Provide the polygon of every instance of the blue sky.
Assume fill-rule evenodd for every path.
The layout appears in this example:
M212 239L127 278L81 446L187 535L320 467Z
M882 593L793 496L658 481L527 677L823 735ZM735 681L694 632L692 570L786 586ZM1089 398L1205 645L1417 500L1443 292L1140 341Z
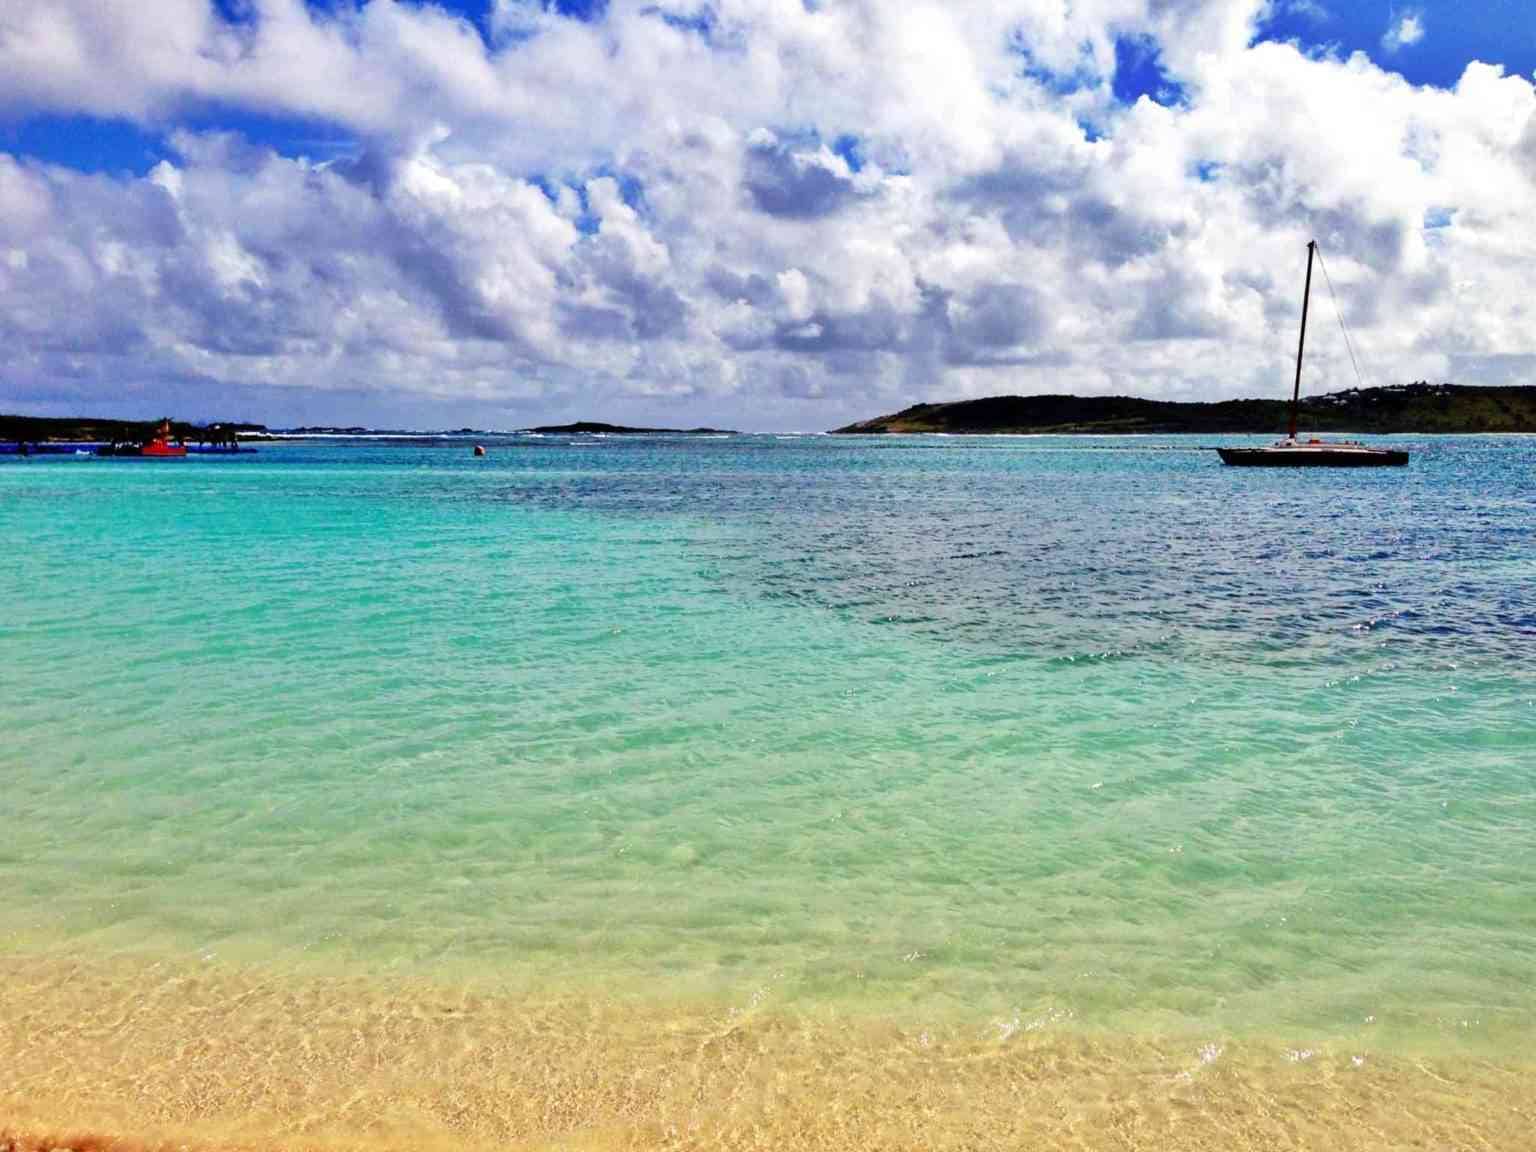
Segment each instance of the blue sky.
M578 417L815 430L923 399L1048 390L1200 398L1283 393L1295 342L1297 253L1320 238L1376 384L1423 378L1536 383L1536 237L1536 18L1515 0L1405 5L1311 0L1039 0L771 3L760 0L587 0L303 5L302 0L57 0L0 13L0 410L133 414L145 407L271 421L503 426ZM1356 383L1323 330L1304 387L1320 391Z
M1315 4L1284 4L1260 30L1263 38L1295 39L1309 46L1327 46L1346 53L1364 51L1378 62L1417 84L1453 85L1471 59L1501 64L1510 72L1530 76L1536 68L1536 9L1526 0L1429 0L1421 4L1320 0ZM1414 14L1420 17L1425 37L1416 44L1390 52L1383 48L1383 38L1394 23Z

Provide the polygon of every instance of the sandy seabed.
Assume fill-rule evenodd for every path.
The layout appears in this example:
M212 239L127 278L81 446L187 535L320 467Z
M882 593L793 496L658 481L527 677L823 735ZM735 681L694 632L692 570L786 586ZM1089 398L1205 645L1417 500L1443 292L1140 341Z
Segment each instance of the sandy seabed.
M1536 1149L1536 1068L1456 1057L1431 1059L1366 1051L1300 1050L1254 1040L1109 1036L1068 1030L1051 1020L922 1031L866 1017L555 996L489 995L436 987L119 958L110 961L14 954L0 959L0 1152L40 1149L695 1149L1390 1149Z

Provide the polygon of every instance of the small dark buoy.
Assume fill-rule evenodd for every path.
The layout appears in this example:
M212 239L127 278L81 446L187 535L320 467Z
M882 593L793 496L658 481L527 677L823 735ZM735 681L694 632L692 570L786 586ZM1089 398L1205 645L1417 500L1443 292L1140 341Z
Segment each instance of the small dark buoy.
M473 455L476 457L483 457L486 455L486 451L483 445L475 444L473 451Z

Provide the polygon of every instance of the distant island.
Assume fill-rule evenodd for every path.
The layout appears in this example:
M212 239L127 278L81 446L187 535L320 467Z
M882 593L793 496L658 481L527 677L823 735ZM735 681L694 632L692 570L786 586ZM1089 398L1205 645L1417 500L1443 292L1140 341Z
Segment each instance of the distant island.
M563 425L550 425L531 428L525 431L541 434L588 434L621 435L657 434L692 435L733 435L735 430L700 427L686 429L619 426L602 422L582 421Z
M1283 433L1287 420L1289 400L1249 399L1214 402L1177 402L1115 396L1030 395L1006 396L913 406L899 412L835 429L836 434L942 433L955 434L1022 433L1049 434L1200 433L1210 434ZM1380 433L1536 432L1536 387L1507 386L1491 387L1422 383L1351 390L1301 399L1299 425L1302 431Z
M136 421L85 417L50 418L0 414L0 443L24 444L75 443L97 444L136 443L148 439L161 421L155 420ZM171 421L171 433L174 438L186 443L231 446L243 435L266 432L265 425L239 422L213 422L201 425L182 421Z
M621 435L662 434L687 435L732 435L731 430L700 427L687 429L634 427L589 421L560 425L550 425L519 429L509 432L465 427L441 431L372 428L361 426L311 426L266 430L250 434L255 438L278 440L291 437L325 436L338 438L353 437L385 438L413 442L422 442L441 437L492 437L523 434L549 434L564 435L587 434Z

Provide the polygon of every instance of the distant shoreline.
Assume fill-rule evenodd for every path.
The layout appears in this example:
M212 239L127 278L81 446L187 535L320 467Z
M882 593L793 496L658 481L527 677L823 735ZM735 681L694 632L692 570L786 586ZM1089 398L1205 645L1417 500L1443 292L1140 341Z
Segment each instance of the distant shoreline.
M551 434L637 435L654 434L687 435L736 435L736 430L705 427L686 428L636 427L609 424L600 422L576 422L563 425L548 425L519 430L528 433Z
M1289 405L1285 399L1244 399L1210 402L1161 401L1137 397L1043 394L999 396L942 403L924 403L831 430L832 435L940 434L945 435L1275 435L1286 429ZM1413 434L1536 433L1536 386L1475 386L1422 383L1350 390L1301 399L1298 426L1302 433ZM214 422L203 424L173 422L174 435L190 444L349 438L425 442L524 435L555 436L726 436L743 434L734 429L701 426L689 428L630 426L592 420L502 430L467 428L429 430L327 425L273 428L254 422ZM32 417L0 414L0 445L95 444L144 440L157 422L85 417Z
M36 417L0 414L0 444L19 445L65 444L86 446L125 443L140 443L150 438L161 421L157 419L139 421L89 417ZM170 421L171 438L189 444L217 444L230 445L253 432L265 432L265 425L252 423L215 421L201 424L180 421Z
M707 427L681 428L629 426L590 421L507 430L464 428L446 430L378 429L361 426L303 426L292 428L274 428L251 422L212 422L201 424L172 421L173 435L192 444L231 439L266 442L315 438L356 438L412 440L452 439L522 435L663 435L706 436L737 435L736 430ZM93 445L146 439L159 421L137 421L90 417L34 417L0 414L0 444L26 444Z
M917 404L901 411L835 429L833 434L1064 435L1190 434L1223 435L1277 434L1287 428L1289 401L1244 399L1214 402L1176 402L1127 397L1081 397L1065 395L995 396L947 403ZM1382 434L1536 432L1536 386L1484 387L1423 383L1347 391L1301 399L1298 424L1302 432Z

